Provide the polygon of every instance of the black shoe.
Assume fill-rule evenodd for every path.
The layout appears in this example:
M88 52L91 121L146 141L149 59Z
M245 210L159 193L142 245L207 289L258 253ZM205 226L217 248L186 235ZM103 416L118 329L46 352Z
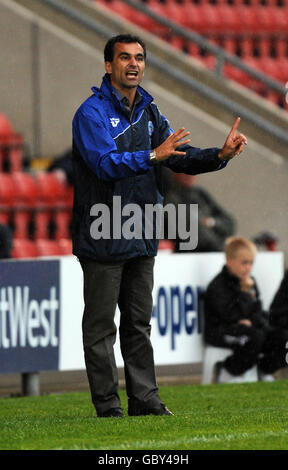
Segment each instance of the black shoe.
M102 412L98 412L97 415L99 417L115 417L122 418L124 417L123 412L121 408L111 408L107 410L101 413Z
M160 405L152 406L148 407L142 404L137 404L132 402L128 404L128 415L131 416L152 415L173 415L173 413L162 403L158 404Z

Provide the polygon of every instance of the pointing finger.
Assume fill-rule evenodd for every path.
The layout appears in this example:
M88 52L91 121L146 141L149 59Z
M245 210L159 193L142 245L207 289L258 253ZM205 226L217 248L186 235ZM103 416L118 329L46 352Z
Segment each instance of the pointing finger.
M229 134L229 136L234 136L239 124L241 119L240 118L239 116L235 121L233 125Z

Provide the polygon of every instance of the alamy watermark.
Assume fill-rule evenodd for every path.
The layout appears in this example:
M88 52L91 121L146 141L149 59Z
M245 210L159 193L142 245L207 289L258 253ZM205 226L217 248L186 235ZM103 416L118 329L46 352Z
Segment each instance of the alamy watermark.
M194 250L197 246L198 242L198 204L169 204L163 205L159 203L155 204L146 203L143 207L135 203L122 204L121 196L113 196L113 201L111 206L101 203L97 203L92 206L89 214L96 219L91 223L90 230L91 237L96 240L103 239L109 240L110 239L119 240L123 238L127 240L138 239L160 239L179 240L179 249L182 251Z

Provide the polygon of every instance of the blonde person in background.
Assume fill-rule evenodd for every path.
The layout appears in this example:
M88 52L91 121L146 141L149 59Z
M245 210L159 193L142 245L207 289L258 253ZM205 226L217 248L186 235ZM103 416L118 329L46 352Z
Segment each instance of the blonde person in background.
M280 329L269 326L268 313L263 310L258 287L256 281L251 272L257 252L255 244L246 238L240 237L231 237L226 240L225 248L226 262L221 271L209 284L205 293L204 310L204 336L207 344L232 349L233 353L223 362L217 364L217 374L218 382L242 382L241 376L257 364L259 379L265 381L274 381L273 373L280 368L285 366L285 345L288 338L284 338Z

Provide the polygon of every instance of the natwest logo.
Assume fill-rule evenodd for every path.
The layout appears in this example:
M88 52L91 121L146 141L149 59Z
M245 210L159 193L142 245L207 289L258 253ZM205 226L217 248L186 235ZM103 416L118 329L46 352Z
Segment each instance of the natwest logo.
M9 286L0 288L0 348L6 349L11 348L26 348L24 347L36 348L57 347L59 341L57 328L59 313L59 302L56 296L56 286L51 286L47 297L39 301L31 296L29 286L25 285L23 286Z

